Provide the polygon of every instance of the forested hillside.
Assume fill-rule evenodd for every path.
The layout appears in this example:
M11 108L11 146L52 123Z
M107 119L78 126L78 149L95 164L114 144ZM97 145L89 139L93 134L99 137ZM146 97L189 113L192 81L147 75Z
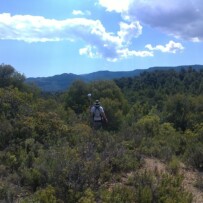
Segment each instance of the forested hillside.
M36 87L24 83L25 77L17 72L12 66L3 64L0 67L0 202L74 203L158 203L180 203L201 202L201 196L198 201L193 192L184 187L184 174L182 174L182 165L188 170L196 171L200 175L194 180L193 187L200 192L200 197L203 193L203 178L202 174L203 166L203 70L183 69L179 72L173 70L146 72L136 77L86 83L77 79L64 93L49 94L42 92ZM108 120L104 125L103 130L93 131L89 111L90 105L98 98L105 110ZM166 166L162 172L156 167L152 170L148 170L149 164L145 160L157 159ZM92 93L92 99L87 97L88 93Z
M68 73L70 74L64 73L64 74L47 77L28 78L24 81L27 83L33 83L43 91L46 92L62 92L64 91L71 86L74 81L79 80L86 82L91 82L101 80L111 80L120 78L125 77L129 77L138 76L142 73L146 71L148 72L152 72L156 70L167 70L172 69L176 71L180 71L181 69L190 67L193 69L197 70L197 71L203 68L203 65L193 65L189 66L185 66L167 67L153 67L146 69L136 69L132 71L113 71L115 72L109 71L99 71L87 74L75 75L77 74Z

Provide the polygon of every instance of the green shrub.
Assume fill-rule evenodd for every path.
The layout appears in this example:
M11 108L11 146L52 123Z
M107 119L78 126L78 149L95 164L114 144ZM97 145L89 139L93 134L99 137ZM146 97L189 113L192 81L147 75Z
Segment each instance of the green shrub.
M179 173L180 167L180 163L177 157L173 156L170 162L169 163L168 167L170 172L175 175L177 175Z
M203 179L202 175L198 175L197 179L195 183L195 187L196 187L201 191L203 192Z
M190 146L189 144L184 155L184 159L185 159L187 163L194 167L198 169L203 169L203 143L197 142L198 143L192 142L194 143L190 143Z
M157 135L158 135L159 131L159 126L160 118L156 115L146 115L148 116L144 116L136 122L133 126L135 133L140 134L144 137L153 137Z
M90 188L88 188L84 193L84 195L79 199L78 203L96 203L95 199L94 194Z
M35 196L36 200L40 202L41 203L55 203L57 202L56 199L55 189L51 186L48 186L45 188L37 191Z
M157 190L157 203L192 203L192 195L189 193L183 190L182 185L182 183L183 177L179 175L175 176L164 174L161 179L158 185Z
M137 202L142 203L151 203L153 199L152 191L150 187L149 186L146 186L138 188L137 197Z
M115 185L112 189L108 190L106 190L102 191L101 196L101 202L104 203L134 203L135 201L135 190L132 188L120 185Z
M21 171L22 175L21 181L23 185L28 186L29 186L34 190L32 191L36 191L37 187L39 187L44 181L44 179L42 175L38 169L34 168L27 168Z
M0 200L4 200L6 196L6 192L8 188L6 186L3 182L0 182Z

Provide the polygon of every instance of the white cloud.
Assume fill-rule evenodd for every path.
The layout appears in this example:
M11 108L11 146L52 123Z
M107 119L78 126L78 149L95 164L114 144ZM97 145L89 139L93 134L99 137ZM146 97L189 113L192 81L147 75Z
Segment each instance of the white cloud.
M118 52L122 58L126 58L130 56L143 57L149 57L154 56L153 52L151 51L141 51L129 50L127 47L126 49L118 50Z
M105 7L107 11L111 12L112 11L119 12L117 13L123 12L127 10L128 10L129 2L131 0L99 0L99 4L104 7Z
M5 14L0 14L0 40L17 40L26 42L31 43L35 42L62 41L68 41L83 40L87 45L79 50L79 54L88 56L92 58L99 57L105 58L110 61L115 61L119 59L126 58L132 56L152 56L151 52L147 51L140 52L133 50L128 50L128 47L132 38L141 35L142 28L138 22L136 22L129 24L121 22L120 27L120 31L116 34L111 33L107 32L102 24L99 20L92 20L84 18L75 18L63 20L47 19L41 16L21 15L16 15L12 16L7 13L3 13Z
M120 31L118 32L118 36L123 40L121 41L129 42L135 37L139 37L142 33L142 27L138 21L134 21L136 22L133 22L129 24L122 22L120 22Z
M83 12L79 10L73 10L72 13L74 15L84 15L84 12Z
M176 43L173 41L169 41L169 43L164 46L162 45L156 45L154 48L151 44L147 44L145 47L151 51L155 51L155 50L163 52L173 53L177 53L179 51L183 50L184 48L182 44L180 43Z
M115 1L107 0L98 0L101 6L105 7L109 11L115 11L121 13L122 18L132 21L130 22L139 21L144 25L148 24L151 27L157 28L163 32L174 37L183 39L195 42L203 41L203 31L202 27L203 23L203 5L202 0L164 0L166 1L160 0L125 0L127 1L122 0L118 1L114 0Z
M76 16L79 15L83 16L86 15L91 15L91 12L87 10L85 11L78 10L74 10L73 9L72 14Z
M80 55L86 55L91 58L100 58L101 56L97 51L95 47L89 45L85 47L80 49L79 52Z
M116 37L113 36L105 31L105 29L99 20L92 20L84 18L75 18L63 20L47 19L41 16L22 15L18 15L12 16L7 13L3 13L5 14L0 14L0 28L1 30L0 35L0 39L17 40L28 42L34 42L57 41L70 40L72 41L77 39L81 39L87 42L92 43L98 41L111 41L114 43L118 43L119 40L116 40Z
M106 57L107 61L115 62L119 60L120 59L125 59L131 57L150 57L154 56L153 51L140 51L130 50L127 48L121 48L116 51L116 55L113 57L108 57L108 54ZM91 58L101 58L102 56L97 52L96 51L95 47L90 46L86 46L86 47L80 49L79 51L80 55L86 55L90 57Z

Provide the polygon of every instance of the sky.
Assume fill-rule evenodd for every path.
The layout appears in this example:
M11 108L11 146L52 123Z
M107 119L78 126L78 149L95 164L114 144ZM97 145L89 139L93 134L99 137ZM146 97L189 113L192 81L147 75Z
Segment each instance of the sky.
M0 64L8 64L12 66L19 72L27 77L45 77L67 73L82 74L94 72L102 70L117 71L128 71L138 69L144 69L156 66L173 66L184 65L203 64L203 7L202 0L91 0L0 0Z

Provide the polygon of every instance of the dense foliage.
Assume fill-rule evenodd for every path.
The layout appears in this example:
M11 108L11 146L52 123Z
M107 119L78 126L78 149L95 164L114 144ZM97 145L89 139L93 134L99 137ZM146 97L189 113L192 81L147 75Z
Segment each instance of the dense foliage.
M77 80L65 93L47 94L42 93L36 88L24 84L24 76L16 72L14 68L9 65L1 64L0 69L0 196L0 201L11 202L36 202L49 203L53 202L88 203L100 202L109 203L136 202L145 203L156 202L165 203L169 202L186 203L192 202L192 197L182 186L183 177L178 172L179 160L189 166L199 170L203 170L203 70L197 71L190 69L178 71L158 71L142 74L138 77L132 78L124 78L114 81L99 81L88 84ZM109 121L102 130L94 131L91 127L89 110L90 106L95 99L99 99L104 107ZM170 169L168 174L157 173L142 170L144 156L156 157L168 164ZM123 176L129 172L133 173L127 180L123 181ZM87 97L87 93L92 93L92 101Z

